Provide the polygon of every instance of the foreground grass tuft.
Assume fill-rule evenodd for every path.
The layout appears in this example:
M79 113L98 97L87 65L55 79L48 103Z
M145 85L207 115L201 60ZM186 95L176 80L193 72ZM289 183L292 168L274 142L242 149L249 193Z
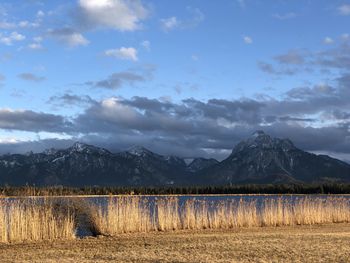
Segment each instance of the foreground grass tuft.
M75 225L73 216L67 209L63 214L59 206L45 200L41 200L40 202L33 200L26 200L24 201L16 200L7 202L2 201L0 204L0 242L12 242L35 241L42 240L65 239L71 239L75 237Z

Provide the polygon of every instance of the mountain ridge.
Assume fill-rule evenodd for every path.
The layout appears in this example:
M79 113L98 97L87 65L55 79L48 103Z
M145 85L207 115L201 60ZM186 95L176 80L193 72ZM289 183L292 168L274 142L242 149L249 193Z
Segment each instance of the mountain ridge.
M256 131L252 136L236 144L231 153L226 159L219 161L212 158L183 158L171 155L161 155L153 152L141 146L134 146L123 152L113 153L103 148L79 142L74 143L71 147L64 149L48 149L41 153L13 154L0 156L0 184L21 185L27 184L44 185L65 185L74 186L97 185L103 186L114 185L126 186L131 185L140 186L175 185L220 185L250 183L277 183L350 182L350 165L337 159L324 155L318 155L306 152L296 147L290 139L273 138L261 131Z
M203 175L209 179L215 177L217 183L223 184L242 183L277 183L285 183L306 182L310 183L328 181L326 182L350 181L350 165L337 159L328 156L318 155L304 151L298 148L288 139L273 138L261 131L258 131L249 138L238 143L233 149L231 154L224 160L214 167L210 167L208 171Z

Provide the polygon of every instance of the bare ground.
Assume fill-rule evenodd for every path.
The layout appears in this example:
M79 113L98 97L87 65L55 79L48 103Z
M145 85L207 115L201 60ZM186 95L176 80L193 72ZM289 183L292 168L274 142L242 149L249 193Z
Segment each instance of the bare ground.
M125 234L115 237L88 238L75 240L16 244L0 244L0 262L129 262L350 262L350 224L335 224L329 225L286 227L246 228L227 230L215 230L164 232Z

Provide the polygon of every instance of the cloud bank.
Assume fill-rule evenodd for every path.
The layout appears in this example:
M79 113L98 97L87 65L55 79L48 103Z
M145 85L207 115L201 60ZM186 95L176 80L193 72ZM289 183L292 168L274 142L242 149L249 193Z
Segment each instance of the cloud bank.
M350 104L349 100L350 94L348 87L350 76L339 77L337 87L319 85L292 89L285 94L283 99L254 99L244 98L235 100L215 99L204 101L189 98L177 103L160 99L152 99L144 97L135 97L128 99L117 97L111 97L98 101L94 100L87 96L82 98L78 96L69 95L56 96L48 102L63 105L82 105L86 108L75 117L68 118L64 116L28 111L16 111L4 109L0 111L0 129L38 132L40 131L67 134L71 136L71 140L83 140L97 145L106 146L112 150L124 149L136 144L140 144L160 153L177 154L184 156L211 156L221 159L228 155L235 144L258 129L262 129L274 136L291 138L301 149L317 152L325 152L345 156L350 155Z

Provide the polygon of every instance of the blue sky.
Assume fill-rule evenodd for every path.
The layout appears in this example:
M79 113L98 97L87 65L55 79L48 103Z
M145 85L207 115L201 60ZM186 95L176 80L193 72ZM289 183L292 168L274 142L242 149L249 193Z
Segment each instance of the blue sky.
M223 158L229 153L233 145L257 129L262 129L277 137L289 137L301 148L318 153L326 153L345 160L350 160L350 104L347 99L350 94L350 31L350 1L265 1L259 0L177 1L89 0L57 1L24 0L20 1L0 1L0 152L40 151L48 147L65 147L78 140L106 147L114 151L121 150L139 143L159 153Z

